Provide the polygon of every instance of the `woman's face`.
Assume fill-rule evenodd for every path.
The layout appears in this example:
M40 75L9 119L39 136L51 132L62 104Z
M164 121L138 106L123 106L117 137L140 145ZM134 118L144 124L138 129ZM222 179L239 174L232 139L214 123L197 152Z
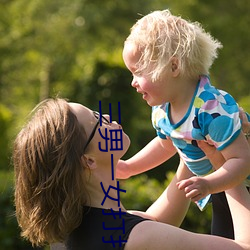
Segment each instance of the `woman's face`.
M99 114L94 112L86 107L80 104L76 103L68 103L72 111L76 116L79 122L84 128L87 136L87 140L90 138L89 144L86 149L90 148L93 149L97 149L94 154L103 153L99 148L99 142L102 149L106 149L119 158L123 156L129 147L130 143L130 140L127 134L122 130L122 126L115 121L109 122L110 118L109 115L103 115L102 124L98 123L99 119ZM115 150L114 145L116 142L113 140L114 135L118 135L117 139L120 138L119 142L122 142L122 150L119 143L119 150ZM107 141L107 148L106 145L106 140L102 137L106 137ZM93 134L93 138L91 140L91 134ZM112 140L110 137L112 132ZM111 152L110 149L114 149ZM111 146L111 142L113 143Z

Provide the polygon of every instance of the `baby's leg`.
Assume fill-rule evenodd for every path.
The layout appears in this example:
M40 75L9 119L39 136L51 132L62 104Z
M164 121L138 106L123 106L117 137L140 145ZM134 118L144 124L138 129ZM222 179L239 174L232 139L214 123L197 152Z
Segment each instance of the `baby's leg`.
M188 169L181 159L178 169L176 174L169 185L159 198L150 206L146 213L154 217L157 221L173 225L179 227L185 217L190 204L190 200L186 198L185 193L181 190L178 189L176 183L181 180L190 178L193 175Z

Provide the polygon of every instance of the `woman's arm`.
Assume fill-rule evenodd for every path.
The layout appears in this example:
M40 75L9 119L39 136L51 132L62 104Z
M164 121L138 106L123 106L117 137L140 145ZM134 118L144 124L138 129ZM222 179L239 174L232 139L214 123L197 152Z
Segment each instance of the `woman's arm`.
M206 180L210 190L209 193L216 193L227 189L240 184L250 175L250 148L248 140L248 135L250 131L250 124L246 114L242 108L240 108L239 113L242 125L242 131L238 137L229 145L220 152L225 159L225 161L217 171L203 178L207 179ZM212 158L211 158L214 163Z
M241 184L241 185L225 191L229 205L232 216L234 228L235 240L248 244L250 250L250 236L249 232L250 214L250 196L248 191L244 184Z

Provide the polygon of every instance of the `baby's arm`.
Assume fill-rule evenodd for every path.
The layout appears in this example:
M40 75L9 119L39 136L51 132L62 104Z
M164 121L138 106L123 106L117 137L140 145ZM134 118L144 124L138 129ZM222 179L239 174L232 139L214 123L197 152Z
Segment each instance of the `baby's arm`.
M117 166L116 173L116 177L121 179L125 179L130 177L131 176L139 174L151 169L161 164L173 156L176 152L176 150L172 143L173 142L169 139L164 140L158 137L155 137L152 141L148 143L145 147L132 157L129 159L124 161L120 160Z
M245 138L242 132L234 142L223 150L222 150L220 155L215 156L221 158L213 161L223 163L223 159L221 155L224 157L225 161L223 165L216 171L204 177L191 177L190 179L184 180L178 183L178 187L185 190L186 196L194 201L196 201L204 197L210 193L215 193L223 191L233 187L243 182L247 177L250 173L250 149L248 144ZM217 168L219 167L217 164Z

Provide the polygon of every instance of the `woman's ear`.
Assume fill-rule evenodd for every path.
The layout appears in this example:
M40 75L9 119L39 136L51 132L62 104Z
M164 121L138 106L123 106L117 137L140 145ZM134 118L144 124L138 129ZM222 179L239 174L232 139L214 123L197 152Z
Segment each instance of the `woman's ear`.
M93 169L97 168L94 158L91 157L86 155L84 155L82 156L82 160L83 160L86 165L87 163L87 165L89 169Z

